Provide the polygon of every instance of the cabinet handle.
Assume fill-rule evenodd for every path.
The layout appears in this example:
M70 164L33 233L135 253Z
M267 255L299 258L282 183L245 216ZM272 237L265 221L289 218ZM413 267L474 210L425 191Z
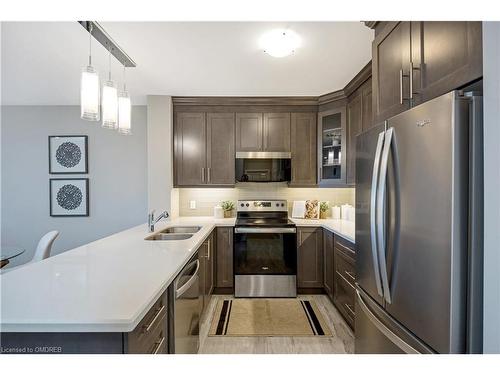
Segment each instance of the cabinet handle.
M353 310L352 306L346 303L344 303L344 305L349 312L353 315L355 315L354 308Z
M209 239L207 249L207 259L210 260L210 254L211 246L211 242Z
M352 272L345 270L344 272L354 281L355 279L355 277Z
M399 73L400 89L400 104L404 104L404 100L409 100L408 98L404 98L403 93L403 77L410 77L410 81L411 83L411 79L410 74L405 74L403 73L403 69L400 69Z
M209 166L207 169L207 182L210 182L211 178L210 173L211 169Z
M202 182L205 182L205 169L203 166L201 169L201 178Z
M165 309L165 305L164 305L159 309L158 308L157 312L154 317L149 324L147 324L143 325L143 333L145 333L149 332L154 325L157 320L164 310Z
M158 354L159 350L162 346L163 342L165 341L165 337L162 337L160 341L157 343L156 344L154 348L151 353L152 354Z
M409 90L410 92L410 98L412 101L414 97L413 96L414 94L418 94L418 92L414 92L413 85L413 72L416 70L420 70L420 68L418 67L414 67L413 62L410 62L410 78L409 82L410 86Z

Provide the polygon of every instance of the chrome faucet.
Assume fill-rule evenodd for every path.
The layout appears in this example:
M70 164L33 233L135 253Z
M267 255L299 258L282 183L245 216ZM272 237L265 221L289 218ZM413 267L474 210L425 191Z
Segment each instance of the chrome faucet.
M149 232L154 232L155 228L155 224L162 219L165 218L165 219L169 217L169 213L167 211L163 211L155 220L154 215L155 210L153 210L149 213L148 218L148 222Z

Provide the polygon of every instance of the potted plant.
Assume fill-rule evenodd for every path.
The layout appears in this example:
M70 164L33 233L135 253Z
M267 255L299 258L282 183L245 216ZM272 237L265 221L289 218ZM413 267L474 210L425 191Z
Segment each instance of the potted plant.
M224 212L224 216L225 218L229 218L232 217L232 212L234 208L234 203L231 201L223 201L222 203L221 201L221 206Z
M321 202L320 205L320 219L326 219L327 217L327 210L329 209L329 205L328 202Z

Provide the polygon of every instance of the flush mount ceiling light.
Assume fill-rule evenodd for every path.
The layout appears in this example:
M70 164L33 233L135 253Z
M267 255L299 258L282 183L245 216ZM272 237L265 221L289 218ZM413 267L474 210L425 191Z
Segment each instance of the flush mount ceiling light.
M265 52L271 56L279 58L288 56L294 53L296 49L300 46L300 37L296 33L291 30L287 29L275 29L268 32L261 37L259 41L259 45Z

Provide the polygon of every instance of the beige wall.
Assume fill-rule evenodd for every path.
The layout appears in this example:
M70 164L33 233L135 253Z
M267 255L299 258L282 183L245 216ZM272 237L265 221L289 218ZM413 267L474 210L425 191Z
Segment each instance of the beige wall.
M230 200L235 202L239 199L285 199L288 201L289 211L291 210L293 200L298 200L317 199L321 201L329 201L331 205L338 205L348 203L354 205L354 189L350 188L341 188L337 189L329 188L288 188L286 184L280 183L247 183L240 184L235 188L185 188L179 189L179 212L181 216L213 216L213 207L224 200ZM196 209L189 209L189 203L192 200L196 201Z

